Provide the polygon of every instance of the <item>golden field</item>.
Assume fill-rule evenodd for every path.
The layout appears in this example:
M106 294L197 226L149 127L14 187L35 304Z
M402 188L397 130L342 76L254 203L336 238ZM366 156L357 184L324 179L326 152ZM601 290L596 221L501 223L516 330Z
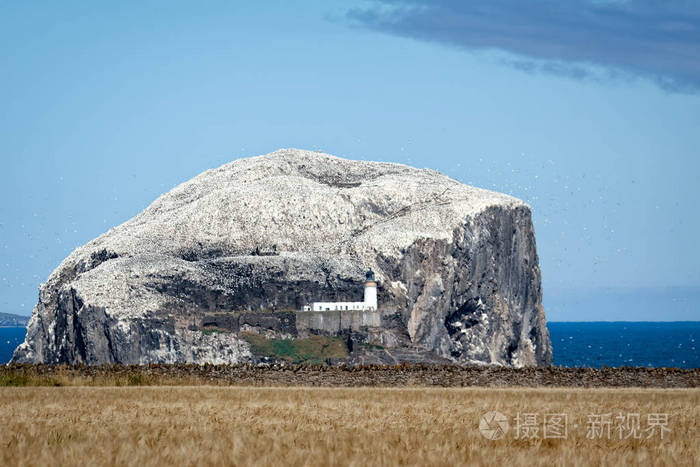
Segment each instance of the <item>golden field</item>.
M700 454L698 428L700 389L420 388L286 388L194 386L190 387L155 386L145 387L0 387L0 465L437 465L697 465ZM650 413L667 413L668 421L663 440L657 432L649 439L619 439L613 428L610 435L589 439L587 415L640 413L643 429ZM565 413L568 417L567 437L545 440L540 429L532 439L516 439L516 414L539 414L539 423L544 414ZM502 440L486 440L478 428L483 413L496 410L508 416L510 428Z

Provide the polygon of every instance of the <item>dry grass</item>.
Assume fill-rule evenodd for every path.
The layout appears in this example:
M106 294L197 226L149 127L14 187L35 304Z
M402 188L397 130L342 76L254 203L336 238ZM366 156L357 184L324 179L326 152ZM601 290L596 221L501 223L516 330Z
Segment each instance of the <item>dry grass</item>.
M281 465L461 465L693 465L698 463L698 417L700 413L700 389L580 389L394 388L259 388L198 386L194 387L38 387L0 388L0 465ZM566 439L515 440L512 428L502 441L488 441L477 431L480 416L491 409L500 411L513 419L517 413L568 413L570 433ZM668 413L670 433L644 440L586 439L587 414L640 412L643 426L649 413Z

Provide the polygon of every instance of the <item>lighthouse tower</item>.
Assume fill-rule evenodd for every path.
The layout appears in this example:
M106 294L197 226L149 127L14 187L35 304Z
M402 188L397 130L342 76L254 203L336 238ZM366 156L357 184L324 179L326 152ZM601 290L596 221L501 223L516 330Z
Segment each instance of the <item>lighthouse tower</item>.
M376 310L377 308L377 285L375 281L374 274L371 268L366 272L366 280L364 284L364 305L367 310L371 309Z

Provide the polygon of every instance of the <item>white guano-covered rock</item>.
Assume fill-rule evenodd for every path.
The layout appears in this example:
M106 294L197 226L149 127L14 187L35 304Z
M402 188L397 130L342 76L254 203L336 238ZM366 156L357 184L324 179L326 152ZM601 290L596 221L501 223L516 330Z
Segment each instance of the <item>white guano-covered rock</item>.
M384 339L458 363L490 363L519 366L551 363L551 348L541 305L540 275L529 206L510 196L461 184L437 172L389 163L352 161L316 152L288 149L234 162L205 172L165 193L137 216L72 252L40 287L40 298L30 321L26 342L16 350L14 361L58 363L241 362L251 358L248 344L235 333L206 334L200 328L206 316L254 310L296 309L313 300L360 297L363 272L371 266L378 276L380 308L394 337Z

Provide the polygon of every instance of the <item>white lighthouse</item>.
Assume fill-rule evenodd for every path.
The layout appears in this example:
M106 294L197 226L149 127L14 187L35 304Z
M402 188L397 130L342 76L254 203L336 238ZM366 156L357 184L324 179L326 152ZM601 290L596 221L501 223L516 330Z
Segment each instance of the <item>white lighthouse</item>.
M364 284L364 302L366 309L371 310L377 310L377 285L375 281L374 273L370 267L366 274L366 280Z
M375 280L374 273L371 268L366 273L366 279L364 283L364 298L363 302L313 302L312 304L303 306L302 311L376 311L378 307L377 296L377 284Z

